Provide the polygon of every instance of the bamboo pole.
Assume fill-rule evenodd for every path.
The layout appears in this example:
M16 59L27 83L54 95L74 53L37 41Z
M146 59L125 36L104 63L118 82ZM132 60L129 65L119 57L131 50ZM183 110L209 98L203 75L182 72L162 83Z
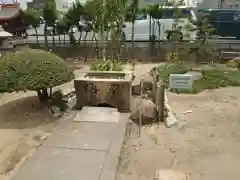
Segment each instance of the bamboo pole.
M155 113L157 121L160 121L161 120L159 115L160 115L159 111L161 110L160 107L160 103L161 105L160 100L160 93L161 89L160 91L161 86L159 82L157 82L156 89L156 96L155 94L156 100L156 105L155 103L156 107L156 112L155 110L156 115Z
M141 76L140 85L141 88L140 93L140 100L139 115L139 140L141 136L142 119L142 106L143 92L143 79Z
M152 94L153 94L152 98L154 105L156 102L156 71L154 71L153 74L153 81Z
M164 122L165 116L164 118L165 104L165 88L162 82L158 84L160 85L159 92L159 103L160 101L159 108L159 112L158 110L159 114L159 118L161 122Z

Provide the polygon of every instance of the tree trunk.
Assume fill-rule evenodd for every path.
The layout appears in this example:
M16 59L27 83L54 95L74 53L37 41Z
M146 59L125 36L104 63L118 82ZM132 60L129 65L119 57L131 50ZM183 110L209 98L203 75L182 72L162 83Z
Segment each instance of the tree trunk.
M100 29L100 44L102 51L102 59L105 60L106 59L105 54L105 50L106 50L104 45L105 33L104 28L105 30L104 26L105 28L104 23L104 13L102 13L102 20L101 18L102 21Z
M38 98L41 103L43 103L49 100L49 95L47 91L47 89L42 89L44 90L37 90Z
M78 40L78 43L79 45L82 37L82 31L80 31L80 36Z
M61 48L61 35L59 34L58 38L60 46Z
M97 58L98 60L100 55L99 54L99 45L98 41L96 37L96 33L97 32L93 31L93 35L92 38L95 39L96 48L97 54Z
M39 40L38 35L37 28L34 28L35 31L37 44L39 44Z
M134 59L135 53L135 47L134 38L134 34L135 28L134 21L132 21L132 38L131 36L132 44L132 59Z
M53 27L52 37L53 43L53 47L55 47L55 27Z
M48 36L47 31L47 25L45 23L44 28L44 35L45 45L46 49L48 47L48 43L47 34Z
M161 48L161 24L159 19L157 23L158 25L158 34L159 38L158 36L159 40L158 47L158 52L162 53L160 52ZM157 53L157 55L158 55L158 54Z
M85 32L84 41L84 48L86 45L86 40L88 33L89 32Z
M152 17L150 15L149 28L149 42L151 39L152 33L151 35L152 29Z
M101 31L100 44L102 51L102 59L105 60L106 59L105 55L105 51L104 40L104 29L102 33Z

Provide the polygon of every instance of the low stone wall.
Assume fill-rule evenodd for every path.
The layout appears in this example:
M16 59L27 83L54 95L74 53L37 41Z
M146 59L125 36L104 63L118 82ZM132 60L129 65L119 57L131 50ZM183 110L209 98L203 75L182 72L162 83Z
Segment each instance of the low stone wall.
M176 47L174 46L169 46L168 44L148 43L144 43L138 42L140 43L136 43L135 48L131 47L131 42L121 48L121 50L113 48L109 46L105 48L107 57L117 59L118 55L121 60L127 60L136 59L140 61L149 62L156 62L165 61L165 55L170 52L176 52ZM97 48L96 45L91 45L87 44L86 46L80 45L74 48L68 44L62 44L63 47L52 47L52 45L48 48L44 48L44 44L38 45L40 44L29 44L30 48L41 49L50 50L54 53L65 59L75 59L73 58L83 59L86 61L96 58L100 58L102 52L101 48ZM180 57L181 61L196 61L196 53L190 53L186 51L186 47L181 47L177 49L180 53ZM201 59L207 62L216 61L220 58L216 56L208 56L206 57L201 57Z
M159 61L164 59L165 52L162 50L158 50L156 46L151 48L147 47L134 47L136 48L129 47L125 47L121 48L121 50L110 47L108 47L104 49L106 49L106 53L108 57L113 57L117 58L118 54L120 58L120 59L125 60L132 59L132 57L139 60L150 61ZM101 57L101 48L98 48L89 46L83 47L85 46L79 46L75 48L71 47L72 46L66 47L62 47L46 48L42 46L35 44L30 44L28 45L32 48L39 49L44 49L48 50L51 49L53 53L57 54L65 59L70 58L77 58L81 57L85 59L86 60Z

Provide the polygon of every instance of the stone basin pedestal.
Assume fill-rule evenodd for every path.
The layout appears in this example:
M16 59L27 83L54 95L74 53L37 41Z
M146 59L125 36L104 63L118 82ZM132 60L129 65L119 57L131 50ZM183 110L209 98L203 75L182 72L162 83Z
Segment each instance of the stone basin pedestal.
M131 88L132 84L132 72L107 71L93 71L85 73L79 77L74 80L74 85L76 93L76 100L77 98L76 107L80 109L84 106L91 106L108 105L117 108L119 112L129 112L131 109L131 96L132 92Z

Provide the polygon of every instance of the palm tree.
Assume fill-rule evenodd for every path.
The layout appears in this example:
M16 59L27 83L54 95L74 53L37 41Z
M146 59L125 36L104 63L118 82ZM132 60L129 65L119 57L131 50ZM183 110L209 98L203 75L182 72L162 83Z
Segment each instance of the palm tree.
M61 35L64 34L64 45L65 43L65 37L66 31L65 33L66 27L66 23L65 18L62 18L57 22L56 27L56 31L59 36L59 42L61 45Z
M45 43L46 47L47 45L47 35L48 37L47 31L47 27L51 27L53 28L52 31L53 45L55 45L55 40L54 36L55 34L55 30L56 22L58 17L57 13L55 0L44 0L43 16L45 21L44 31Z
M145 13L149 14L150 18L149 31L149 40L151 40L151 42L155 42L157 40L156 37L155 26L155 22L157 25L158 34L159 40L158 47L160 50L161 46L161 41L160 43L161 37L161 26L160 19L162 18L163 14L162 8L161 8L160 4L156 4L154 5L150 5L146 8ZM155 58L156 53L155 48L155 44L151 44L154 46L151 49L154 54L152 57Z
M98 48L98 42L96 36L96 32L97 34L99 30L97 26L97 17L96 19L97 15L97 5L95 1L93 0L89 1L87 1L84 7L85 13L85 20L89 22L91 22L91 30L93 31L92 40L95 40L96 41L96 45ZM86 32L84 39L85 42L86 40L87 34Z
M209 23L208 18L207 18L202 14L197 20L196 22L191 22L197 26L195 28L189 27L189 31L196 31L199 33L197 34L200 39L200 43L197 46L195 50L196 52L196 61L199 61L205 58L204 55L209 54L207 53L211 52L209 45L207 45L207 41L210 34L214 31L215 31L215 28L211 28Z
M72 6L65 15L65 17L69 23L69 24L71 27L72 30L73 26L76 26L77 27L79 32L80 32L80 36L78 40L79 44L82 36L82 30L83 30L79 23L81 19L81 18L84 14L84 7L79 1L75 1L77 2L74 2Z
M38 36L37 28L40 26L40 14L38 13L39 12L33 9L28 9L24 11L24 13L23 17L25 26L29 28L30 27L34 28L35 31L37 44L39 43Z
M158 29L157 27L158 31L158 36L160 41L161 30L161 26L160 21L161 17L162 19L163 13L161 6L158 4L154 4L156 5L149 5L147 9L146 8L146 13L148 13L149 14L152 21L154 21L153 25L154 24L155 26L155 21L157 21ZM150 25L150 29L152 29L151 26L152 26L152 22ZM155 29L154 26L153 29ZM150 33L151 35L151 30ZM152 38L151 36L150 38Z
M108 13L109 23L111 24L110 29L113 38L112 40L115 46L115 49L118 49L117 56L117 60L119 60L121 51L121 42L123 34L123 28L125 20L125 17L127 10L126 6L127 0L113 0L108 2L107 6L108 4L107 10L108 8Z
M132 23L132 35L131 39L132 43L132 59L134 59L134 55L135 53L134 51L135 47L134 40L135 25L136 15L139 10L138 5L139 7L139 0L132 0L131 4L127 7L126 14L126 21L131 21Z

